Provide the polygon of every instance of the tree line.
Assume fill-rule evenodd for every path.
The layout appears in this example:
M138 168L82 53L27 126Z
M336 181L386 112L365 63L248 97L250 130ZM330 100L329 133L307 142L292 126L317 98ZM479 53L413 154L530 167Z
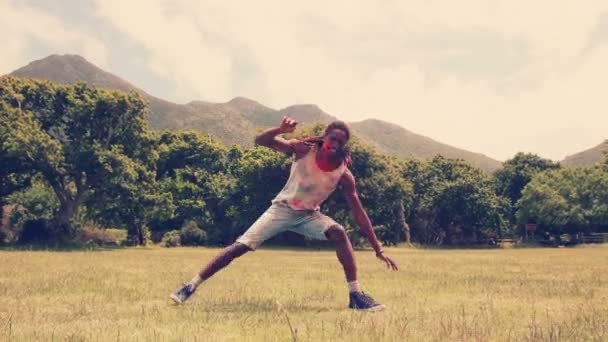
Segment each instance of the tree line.
M89 225L127 230L127 244L138 245L162 239L168 245L222 245L230 243L247 229L268 206L287 180L292 157L261 147L224 146L208 135L192 130L150 130L147 124L147 104L139 94L100 89L83 84L61 85L45 81L3 77L0 82L0 207L4 208L0 237L0 244L70 242ZM608 163L585 168L562 168L559 164L532 154L519 153L491 175L463 161L437 156L431 160L401 159L384 155L355 137L351 141L353 160L351 170L356 179L360 196L382 242L388 245L406 241L434 245L454 245L492 241L506 235L518 235L524 223L536 223L541 231L559 234L608 230ZM321 209L344 225L355 245L363 241L340 192L336 190ZM312 124L294 133L293 137L321 134L323 124ZM287 235L277 238L284 243L307 243L300 237Z

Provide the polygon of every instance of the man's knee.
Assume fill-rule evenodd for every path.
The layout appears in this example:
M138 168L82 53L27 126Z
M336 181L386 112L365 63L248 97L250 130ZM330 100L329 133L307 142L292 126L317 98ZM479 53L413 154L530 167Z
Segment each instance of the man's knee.
M342 227L338 225L333 225L325 231L325 234L328 239L328 240L335 241L344 241L348 239L348 237L343 227Z
M228 253L231 258L237 258L243 255L252 250L251 248L244 244L238 242L234 242L231 246L228 247Z

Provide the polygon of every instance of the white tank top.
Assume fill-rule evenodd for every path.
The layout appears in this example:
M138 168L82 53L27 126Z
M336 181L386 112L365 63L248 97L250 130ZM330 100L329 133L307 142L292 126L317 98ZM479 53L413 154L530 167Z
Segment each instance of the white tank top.
M346 168L345 164L343 163L333 171L325 171L320 169L316 161L316 153L318 149L318 145L314 144L306 155L294 161L291 166L290 176L286 184L279 194L273 199L272 203L279 202L287 203L293 210L319 210L322 202L326 200L335 189Z

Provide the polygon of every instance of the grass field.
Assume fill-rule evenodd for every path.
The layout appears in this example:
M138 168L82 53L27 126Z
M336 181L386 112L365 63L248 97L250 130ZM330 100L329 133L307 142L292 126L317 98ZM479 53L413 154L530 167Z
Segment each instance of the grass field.
M332 251L265 249L246 255L203 285L187 305L175 306L167 296L179 283L190 278L217 250L202 248L181 248L177 249L143 248L101 251L54 252L40 251L0 251L0 341L79 341L289 341L360 340L365 341L474 340L587 340L608 341L608 246L586 248L556 249L461 250L392 249L387 251L397 259L402 269L398 274L386 271L370 252L356 252L360 278L365 290L387 305L387 311L376 313L361 313L347 310L347 290L340 267Z

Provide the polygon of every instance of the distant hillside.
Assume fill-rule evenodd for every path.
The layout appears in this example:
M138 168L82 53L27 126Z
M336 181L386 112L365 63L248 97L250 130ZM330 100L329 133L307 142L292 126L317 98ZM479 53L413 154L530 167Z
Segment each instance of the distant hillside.
M171 128L179 128L198 129L215 137L226 145L237 144L244 146L251 146L256 132L262 127L276 125L284 115L289 116L304 124L315 122L328 122L337 119L313 104L294 105L278 110L267 107L253 100L241 97L237 97L226 103L212 103L201 101L193 101L187 104L177 104L152 96L128 82L95 66L79 55L52 55L43 59L34 61L10 74L14 76L49 80L54 82L67 84L83 81L95 86L126 91L131 90L137 91L149 101L150 114L149 119L151 127L156 129ZM462 158L476 166L489 171L499 168L502 163L483 155L455 148L409 131L399 126L374 119L351 123L355 132L365 141L375 146L381 151L399 157L409 157L430 158L438 153L451 158Z
M275 110L265 106L253 100L242 97L237 97L224 104L219 104L228 110L230 110L239 113L255 126L260 126L260 127L276 125L281 120L282 116Z
M332 121L337 120L337 118L328 114L323 111L316 105L306 104L301 105L296 105L290 106L280 110L280 117L284 116L288 116L293 118L300 122L310 123L311 122L319 122L328 123Z
M12 72L11 75L18 77L44 79L50 80L57 83L70 84L81 80L96 86L109 89L116 89L126 91L133 89L143 92L131 84L99 68L78 55L52 55L45 58L31 62L27 65Z
M199 129L214 136L223 143L228 145L235 144L249 146L253 145L254 126L237 112L227 110L221 106L203 106L199 102L183 105L170 102L153 96L122 79L97 67L79 55L52 55L43 59L34 61L10 74L14 76L48 80L58 83L68 84L82 81L95 86L108 89L116 89L125 91L134 90L143 95L149 102L150 113L149 118L150 126L155 129L170 128L184 128Z
M604 153L608 153L608 140L605 140L604 142L594 147L572 155L566 157L561 163L562 165L567 166L588 166L603 162L606 158Z
M371 141L381 150L389 154L404 158L415 157L426 159L433 158L437 153L449 158L458 158L466 160L480 168L490 171L497 169L501 167L501 162L488 157L482 154L475 153L453 147L436 141L428 137L416 134L405 129L400 126L375 119L370 119L350 124L354 130L367 141Z
M310 104L296 105L290 106L280 110L276 110L265 106L253 100L242 97L237 97L226 103L222 104L217 104L228 110L238 112L255 126L262 127L268 127L277 125L281 120L283 116L288 116L296 120L301 123L324 122L329 122L337 119L323 111L317 106Z

